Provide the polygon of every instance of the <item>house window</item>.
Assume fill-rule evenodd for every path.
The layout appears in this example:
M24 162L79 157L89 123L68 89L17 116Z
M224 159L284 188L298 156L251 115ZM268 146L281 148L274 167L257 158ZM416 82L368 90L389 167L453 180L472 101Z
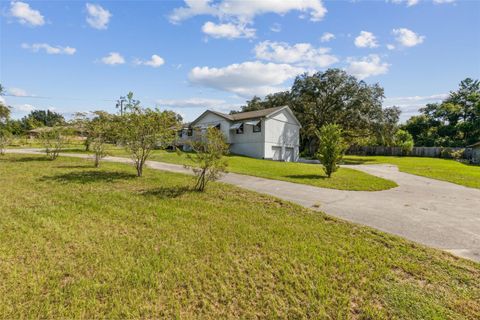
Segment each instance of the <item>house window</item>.
M194 135L193 134L193 129L191 128L190 127L187 131L187 135L190 136Z
M253 126L253 132L261 132L261 121L259 121L254 125Z
M236 134L243 134L244 132L244 125L243 123L239 126L240 127L236 129Z
M218 124L214 127L218 130L222 129L221 128L221 124L220 123Z

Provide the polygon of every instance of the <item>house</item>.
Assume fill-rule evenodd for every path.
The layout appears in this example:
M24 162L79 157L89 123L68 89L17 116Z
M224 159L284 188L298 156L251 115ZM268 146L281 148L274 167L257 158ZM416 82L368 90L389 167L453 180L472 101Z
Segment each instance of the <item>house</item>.
M232 114L226 114L211 110L207 110L180 132L178 143L183 146L184 151L189 151L188 141L193 139L203 130L209 127L215 127L222 131L230 147L230 152L233 154L243 155L255 158L285 161L297 161L299 157L299 132L301 125L291 110L288 106L278 107L255 111Z
M476 164L480 164L480 141L476 143L467 147L467 148L471 149L470 158L470 162Z

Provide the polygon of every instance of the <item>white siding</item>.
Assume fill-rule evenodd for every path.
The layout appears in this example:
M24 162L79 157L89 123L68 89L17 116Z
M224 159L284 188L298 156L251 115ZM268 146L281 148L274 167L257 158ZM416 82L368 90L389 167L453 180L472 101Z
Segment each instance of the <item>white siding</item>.
M231 140L231 144L230 149L231 153L243 155L256 158L264 158L264 140L265 132L264 127L264 122L262 119L261 124L262 128L261 132L253 132L253 126L251 125L245 124L245 122L252 121L251 119L247 121L241 121L244 122L244 131L243 134L237 134L235 130L230 130Z
M265 119L265 159L274 159L275 147L282 147L281 156L281 160L288 161L297 161L299 156L299 126L295 120L286 109ZM288 159L286 158L289 152L293 152L292 156ZM286 148L291 148L294 150L287 152Z

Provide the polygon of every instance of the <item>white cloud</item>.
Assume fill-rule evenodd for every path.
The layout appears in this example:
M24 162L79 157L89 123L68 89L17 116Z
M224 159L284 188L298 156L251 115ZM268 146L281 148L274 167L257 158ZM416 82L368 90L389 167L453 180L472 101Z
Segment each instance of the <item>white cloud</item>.
M201 98L193 97L195 98L179 99L160 99L155 102L161 106L164 106L174 108L209 108L218 107L223 105L227 102L225 100L217 99L211 99Z
M245 62L238 64L232 64L222 68L200 67L196 67L191 70L189 74L189 81L193 84L234 93L243 97L250 97L254 95L258 95L263 96L267 94L283 90L282 84L286 81L305 71L304 69L292 66L287 64L264 63L257 61L252 62Z
M347 59L348 65L346 69L347 72L355 76L359 79L362 80L368 77L379 75L387 73L390 65L388 63L382 62L380 57L376 54L372 54L365 57L359 59L349 58Z
M271 31L274 32L280 32L281 30L282 29L280 24L278 23L274 23L270 28Z
M24 49L30 50L33 52L38 52L42 50L43 50L48 54L61 54L72 55L76 53L76 48L71 47L67 46L66 47L60 46L52 46L46 43L38 43L30 44L24 43L20 46Z
M401 28L397 29L393 29L392 32L396 37L395 38L397 42L403 46L408 47L412 47L417 45L423 43L425 36L421 36L411 30L410 30L406 28Z
M139 60L138 59L133 62L138 65L143 65L150 66L154 68L157 68L161 66L165 63L165 60L161 57L159 55L153 54L155 55L152 55L150 60L145 61Z
M45 20L41 13L37 10L32 9L29 4L19 1L12 1L10 4L10 15L18 19L19 23L34 26L41 26L45 24Z
M249 1L223 0L215 3L210 0L185 0L186 6L174 9L169 18L171 22L176 23L198 15L210 15L225 19L233 19L242 22L251 22L255 16L267 13L274 13L282 15L294 10L309 14L312 21L319 21L324 17L327 11L321 0L265 0Z
M101 62L108 65L112 65L123 64L125 63L125 59L117 52L110 52L109 55L105 56L106 57L101 58Z
M226 38L230 39L239 38L251 38L255 36L255 32L256 30L252 28L248 28L245 24L241 24L227 23L216 24L208 20L202 27L202 31L206 34L214 38Z
M453 3L457 0L433 0L433 3L436 4L442 4Z
M361 31L359 35L355 38L354 43L356 47L367 48L365 47L372 48L379 47L375 36L373 33L366 31Z
M25 113L28 113L36 109L35 108L33 105L27 104L22 104L20 105L14 105L13 107L14 111Z
M324 32L326 33L323 33L320 39L321 42L328 42L334 39L335 39L335 35L329 32Z
M8 88L7 92L9 93L7 94L17 97L23 97L28 96L27 92L23 89L19 88Z
M89 25L93 28L98 29L107 29L109 21L112 15L109 11L105 9L101 6L97 4L95 4L87 3L86 5L87 15L86 20Z
M394 50L395 49L395 45L391 44L387 44L386 46L388 50Z
M414 6L418 4L420 0L391 0L391 2L397 4L401 4L405 3L407 6L408 7Z
M416 96L394 97L387 97L384 102L385 107L395 106L399 107L402 111L401 118L404 121L408 119L412 116L418 114L418 110L423 107L428 103L432 103L439 102L447 98L450 94L445 93L441 94L436 94L428 96Z
M329 54L330 48L314 48L310 43L298 43L291 46L287 43L281 42L263 41L255 46L254 50L255 54L258 59L280 63L285 63L294 64L301 67L322 68L327 67L339 61L336 56Z
M5 99L1 96L0 97L0 104L4 104L3 105L7 104Z

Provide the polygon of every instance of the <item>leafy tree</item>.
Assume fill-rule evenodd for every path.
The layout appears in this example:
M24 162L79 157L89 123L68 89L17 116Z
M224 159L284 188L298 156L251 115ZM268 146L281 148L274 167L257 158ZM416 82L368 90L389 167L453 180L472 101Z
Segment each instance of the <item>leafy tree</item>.
M228 152L228 146L225 137L221 131L213 127L209 127L204 134L197 134L197 139L190 142L192 149L195 153L187 155L196 165L192 167L193 170L197 177L197 181L195 186L195 190L203 192L208 182L217 180L225 170L227 166L227 162L224 157Z
M5 123L9 118L11 111L10 107L6 106L1 100L0 103L0 124L3 123ZM4 95L4 89L2 85L0 83L0 96Z
M414 146L414 141L412 135L407 131L400 129L395 133L394 138L394 146L399 147L402 149L402 153L405 155L409 154L412 150Z
M66 129L59 127L53 127L53 128L42 131L39 136L45 149L46 154L49 159L53 160L57 159L59 154L64 147L68 141L67 134L68 134Z
M338 163L342 160L344 153L346 149L346 145L342 136L343 132L340 126L336 124L327 124L322 126L318 132L319 145L318 150L316 154L317 159L319 159L323 167L326 174L330 178L332 174L338 170Z
M0 128L0 155L4 155L5 153L6 147L11 143L12 135L8 130Z
M411 133L417 146L441 146L445 147L464 146L475 143L480 140L480 81L467 78L461 82L457 91L451 92L449 96L443 102L439 103L427 104L424 108L420 109L421 115L410 118L404 127L404 129Z
M101 159L102 159L108 155L107 148L107 143L112 135L113 127L113 116L105 112L101 111L94 111L95 117L87 122L85 126L85 130L88 135L86 139L90 141L89 145L94 154L94 161L95 167L99 167Z
M116 130L120 139L130 153L137 171L137 176L142 177L144 165L154 148L165 148L172 145L176 137L176 133L179 126L176 114L171 111L161 111L157 109L143 109L138 102L131 105L127 104L126 113L119 117ZM133 94L129 93L128 98L133 100Z
M22 119L23 122L30 122L34 127L29 129L32 129L41 126L46 126L51 127L65 125L65 121L64 117L60 114L56 112L49 110L33 110L27 116Z

